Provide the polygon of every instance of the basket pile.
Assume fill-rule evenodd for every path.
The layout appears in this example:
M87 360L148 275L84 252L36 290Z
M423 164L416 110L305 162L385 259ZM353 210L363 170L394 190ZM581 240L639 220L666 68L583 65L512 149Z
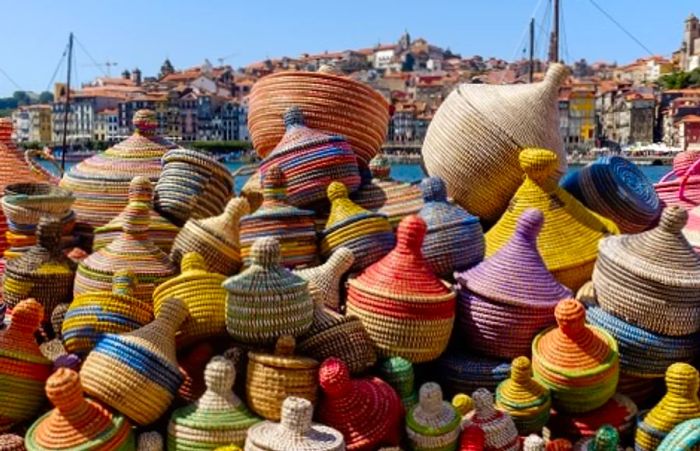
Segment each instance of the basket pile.
M500 410L508 413L512 418L520 436L525 436L540 432L550 418L551 398L549 390L533 378L531 363L527 357L522 356L513 360L511 367L511 377L500 383L495 391L496 407Z
M473 393L472 397L474 404L474 410L466 416L470 422L481 429L484 433L485 442L484 449L488 449L510 451L515 451L519 450L518 431L513 420L507 412L496 410L494 402L493 394L486 389L480 388Z

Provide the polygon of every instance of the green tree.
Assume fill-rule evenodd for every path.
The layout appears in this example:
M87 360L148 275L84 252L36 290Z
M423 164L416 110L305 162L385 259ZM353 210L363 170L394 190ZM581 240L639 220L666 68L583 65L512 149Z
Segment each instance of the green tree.
M38 100L40 104L41 103L44 104L53 102L54 98L53 94L48 91L44 91L39 94Z
M27 105L31 104L31 99L28 94L24 91L15 91L13 94L13 98L17 101L17 105Z
M700 68L697 68L690 72L678 71L660 77L659 84L666 89L683 89L694 86L700 86Z

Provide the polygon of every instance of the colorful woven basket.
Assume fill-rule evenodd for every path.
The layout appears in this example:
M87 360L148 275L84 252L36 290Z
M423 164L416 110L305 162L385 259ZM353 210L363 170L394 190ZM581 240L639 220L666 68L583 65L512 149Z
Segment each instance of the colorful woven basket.
M236 373L233 363L220 355L212 359L206 367L204 376L206 381L207 389L197 402L176 410L172 413L168 427L168 450L198 450L205 449L212 450L218 447L233 444L241 446L245 443L248 429L262 420L252 414L245 405L232 391Z
M673 161L673 169L662 178L654 187L663 206L678 206L688 210L693 209L700 204L700 152L694 151L687 151L678 153Z
M460 426L462 418L458 412L450 403L443 400L442 391L439 385L433 382L427 382L420 387L419 403L407 412L406 419L406 433L412 449L417 451L438 450L455 450L461 430Z
M360 186L360 177L356 157L350 145L343 136L327 134L305 126L304 115L299 107L290 107L284 114L285 133L281 140L260 165L260 170L263 174L276 164L283 172L287 181L287 199L291 205L305 205L326 199L326 191L331 182L336 181L342 182L352 193Z
M613 427L609 425L605 425L597 430L595 436L582 439L575 443L573 449L575 451L621 451L624 449L620 447L619 448L620 438L618 431Z
M570 413L581 413L596 409L606 403L615 392L619 374L619 357L617 344L612 336L604 330L597 327L585 324L585 310L581 303L572 299L560 301L556 308L555 315L558 326L546 330L537 335L532 344L532 365L535 377L541 384L550 389L554 405L557 410Z
M460 438L459 451L484 451L485 447L485 434L481 427L474 424L470 424L464 428Z
M205 260L210 271L226 275L231 275L237 273L242 263L240 249L239 226L240 218L249 212L248 202L243 198L234 198L229 201L221 215L201 220L197 219L191 219L184 225L174 241L170 255L173 262L178 265L185 253L194 251L199 253Z
M551 64L542 83L523 85L461 84L442 102L430 124L422 148L423 160L429 175L443 178L450 194L464 208L487 222L495 222L508 206L509 201L522 182L522 171L518 163L518 154L523 148L537 146L554 150L560 158L555 168L562 175L566 170L566 159L559 131L558 102L559 87L567 76L567 69L562 64Z
M214 216L221 214L233 193L233 178L227 167L207 152L187 149L174 149L167 152L162 159L163 169L155 189L156 195L155 206L160 213L169 218L176 224L181 226L191 218L198 219Z
M685 421L674 428L662 441L657 448L657 451L689 451L696 450L700 445L700 418Z
M212 344L206 341L201 341L179 353L178 358L179 371L183 374L184 380L178 391L178 398L176 402L185 405L193 403L205 393L206 387L205 379L204 375L206 367L210 360L215 357L215 350Z
M423 194L424 204L418 215L427 223L427 230L422 249L423 254L435 273L444 279L450 279L455 271L465 271L483 260L485 249L485 245L482 228L478 218L471 215L465 210L448 202L444 182L436 177L431 177L422 180L420 187Z
M44 384L52 370L52 362L43 356L35 340L34 335L43 318L43 308L38 302L32 299L19 302L14 308L12 314L12 320L7 328L0 331L0 380L2 380L2 391L0 391L0 432L6 432L16 424L34 418L44 403Z
M395 238L391 226L385 216L365 210L349 199L347 189L341 182L332 182L328 188L328 197L331 202L331 208L330 215L320 236L320 253L325 258L329 258L332 253L340 247L347 247L353 252L355 259L350 271L354 272L364 269L384 256L392 249L395 243Z
M517 219L527 208L535 208L541 210L544 216L544 224L537 240L537 247L549 271L553 273L557 280L571 289L576 290L591 278L591 274L598 252L598 242L606 235L618 233L618 229L615 224L588 210L576 199L557 185L556 172L558 166L556 154L548 150L540 149L525 149L520 155L521 166L526 175L524 182L514 195L508 208L500 219L486 234L486 256L490 257L508 241L515 231Z
M49 377L46 383L46 395L56 408L39 418L27 431L25 445L30 450L94 450L136 451L136 444L131 424L122 415L114 414L97 402L84 398L79 373L62 367Z
M225 316L227 291L221 286L226 277L220 274L209 272L206 263L201 255L195 252L191 252L184 255L181 261L181 274L163 283L153 293L153 308L157 316L161 307L170 298L177 298L183 301L188 308L189 314L186 320L180 328L177 336L178 344L187 344L203 339L210 339L227 336Z
M37 228L37 235L38 243L32 247L20 257L7 261L3 277L3 299L10 307L14 307L22 300L31 297L41 303L45 311L50 312L59 304L70 301L73 288L73 280L75 273L75 266L60 250L61 230L61 224L47 218L42 218Z
M309 282L309 291L315 302L335 311L340 311L345 306L341 304L340 286L342 277L352 267L354 260L354 254L349 248L341 247L336 250L323 265L305 269L295 270L294 273Z
M520 448L518 437L518 431L513 420L507 412L500 411L495 409L493 394L488 390L484 388L479 388L472 395L474 405L474 409L467 417L473 424L481 428L485 434L485 438L484 451L495 451L499 450L508 451L518 451Z
M183 381L183 377L178 369L175 352L175 333L187 316L187 309L184 303L176 298L164 304L155 320L142 328L121 335L105 334L98 342L93 351L88 354L80 372L85 392L94 398L114 408L127 416L139 425L147 425L157 420L169 407Z
M698 391L700 383L700 378L696 369L690 365L683 363L677 363L670 366L665 374L667 393L661 400L638 424L635 439L635 449L640 451L655 450L668 434L678 425L687 420L700 418L700 402L698 398Z
M357 379L351 379L347 366L338 358L330 358L323 362L319 370L319 382L323 393L317 414L320 421L340 431L344 436L348 450L374 450L384 445L397 446L400 438L404 409L398 396L390 385L376 377Z
M15 434L11 434L0 434L0 448L4 451L26 451L25 442L24 438L22 436Z
M248 431L248 435L245 445L245 451L286 451L290 450L307 451L342 451L346 449L343 436L339 431L327 426L312 422L313 412L313 404L304 398L289 397L282 403L281 422L277 423L266 421L251 427Z
M153 308L151 303L142 301L132 296L138 283L134 274L127 270L120 270L113 275L112 292L99 291L89 292L75 297L69 307L62 325L62 335L64 344L68 352L84 356L90 352L105 333L118 334L130 332L146 325L153 320Z
M511 370L511 362L505 360L467 354L466 352L450 349L438 358L432 366L432 371L443 389L447 394L452 396L462 393L471 393L480 388L485 388L491 391L495 390L499 384L508 378Z
M415 388L415 377L413 364L402 357L391 357L384 360L379 367L379 372L381 377L392 386L400 397L406 411L410 411L418 402L418 394Z
M280 244L282 265L289 268L313 266L316 262L317 257L316 234L313 211L300 209L289 204L287 200L286 189L286 179L279 166L273 164L268 167L263 177L264 197L262 205L254 212L241 218L240 223L240 237L241 253L245 266L251 265L251 248L256 239L263 237L276 237Z
M153 184L145 177L139 176L132 179L129 186L128 203L142 203L148 205L150 219L148 225L148 230L147 234L150 240L166 254L170 252L173 242L180 229L153 209ZM120 214L103 226L94 228L93 251L100 250L109 244L121 234L123 226L130 213L130 209L126 208Z
M593 280L598 301L603 310L656 334L676 336L692 334L700 331L700 256L694 251L681 232L687 220L687 212L680 207L667 207L663 212L658 227L642 234L611 237L602 241L600 245L600 255L595 267Z
M389 254L365 270L360 276L349 281L347 312L359 317L376 345L380 356L401 356L415 363L430 361L442 354L448 343L454 322L456 295L431 270L420 251L427 228L424 221L417 216L409 216L400 223L397 233L397 245Z
M248 124L254 147L263 159L278 144L285 134L285 123L281 120L283 113L294 105L302 110L306 123L309 127L335 135L345 136L352 147L360 163L366 165L377 152L384 142L390 117L388 104L382 95L367 85L347 77L333 73L327 67L318 72L289 71L272 74L255 83L248 98L249 109Z
M686 225L683 229L683 234L684 236L696 252L696 253L700 253L700 206L695 208L694 208L688 212L688 219Z
M489 258L468 271L454 274L459 286L458 319L459 330L472 350L492 356L509 359L530 354L532 340L537 333L555 323L554 310L559 300L572 297L572 292L557 281L547 269L537 249L538 236L545 218L539 210L528 209L518 218L515 232L507 243Z
M276 238L266 237L257 239L251 248L252 260L251 266L239 274L231 277L224 282L223 286L228 292L226 306L226 324L229 334L235 339L243 343L264 344L272 344L282 335L301 336L309 330L313 320L314 304L309 293L308 282L280 265L280 245Z
M550 417L551 397L548 389L532 378L531 361L526 357L522 356L513 360L511 367L511 374L510 378L500 383L495 391L496 407L510 415L515 423L519 435L524 436L535 432L539 433Z
M279 421L283 401L290 396L299 397L309 400L312 404L316 403L318 386L317 377L319 362L311 358L294 355L295 349L295 339L290 336L282 336L277 341L274 354L270 354L259 352L249 352L246 385L246 393L249 405L252 411L269 420Z
M629 374L621 369L617 392L628 397L641 409L648 409L654 406L660 400L663 395L664 389L663 378L643 378Z

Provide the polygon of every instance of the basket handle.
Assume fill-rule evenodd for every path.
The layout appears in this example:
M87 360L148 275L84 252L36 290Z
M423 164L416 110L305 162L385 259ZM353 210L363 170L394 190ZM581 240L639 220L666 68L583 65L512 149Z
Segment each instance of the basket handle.
M63 171L54 158L45 151L37 149L30 149L25 151L24 155L25 161L30 168L35 172L47 177L52 182L57 183L63 175ZM53 174L44 168L36 161L37 157L41 157L52 164L59 174L59 177L54 176Z
M686 172L686 173L681 181L678 193L679 200L680 199L687 202L695 203L685 197L685 189L690 176L695 175L700 169L700 159L696 160L690 168Z

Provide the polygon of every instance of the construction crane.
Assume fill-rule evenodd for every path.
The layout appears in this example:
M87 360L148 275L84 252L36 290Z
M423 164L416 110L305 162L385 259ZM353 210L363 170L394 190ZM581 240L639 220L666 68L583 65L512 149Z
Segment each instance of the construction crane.
M221 57L217 58L218 63L219 61L219 66L223 66L224 62L229 59L233 57L238 55L238 53L234 53Z
M119 64L116 62L107 61L103 63L89 64L82 65L85 67L102 67L106 68L107 77L111 77L111 67L115 67Z

